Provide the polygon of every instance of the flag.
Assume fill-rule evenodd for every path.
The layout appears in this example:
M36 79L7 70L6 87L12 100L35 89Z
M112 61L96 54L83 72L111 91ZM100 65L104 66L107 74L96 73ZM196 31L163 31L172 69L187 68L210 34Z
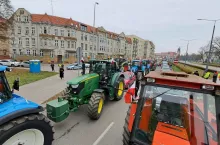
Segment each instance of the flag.
M114 59L112 57L111 62L112 65L114 63Z
M134 82L132 86L128 89L124 97L125 101L125 103L131 103L132 102L132 98L134 98L135 94L135 86L136 82Z
M84 62L84 58L82 56L81 61L82 62Z

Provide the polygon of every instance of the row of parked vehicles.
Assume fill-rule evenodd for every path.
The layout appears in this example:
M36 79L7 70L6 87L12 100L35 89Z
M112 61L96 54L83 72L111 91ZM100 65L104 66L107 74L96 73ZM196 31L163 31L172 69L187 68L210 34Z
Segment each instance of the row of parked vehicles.
M0 60L0 65L2 65L10 67L25 67L29 68L29 63L30 65L29 61L26 61L20 62L8 59L4 59L6 60Z

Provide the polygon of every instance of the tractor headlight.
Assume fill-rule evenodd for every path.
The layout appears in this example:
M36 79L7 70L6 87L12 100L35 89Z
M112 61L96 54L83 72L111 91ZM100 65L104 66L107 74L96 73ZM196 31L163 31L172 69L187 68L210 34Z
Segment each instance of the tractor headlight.
M78 84L76 85L71 85L72 88L78 88L79 85Z
M209 90L214 90L214 86L210 85L204 85L203 84L202 89Z
M155 81L155 79L153 78L147 78L147 82L154 83Z

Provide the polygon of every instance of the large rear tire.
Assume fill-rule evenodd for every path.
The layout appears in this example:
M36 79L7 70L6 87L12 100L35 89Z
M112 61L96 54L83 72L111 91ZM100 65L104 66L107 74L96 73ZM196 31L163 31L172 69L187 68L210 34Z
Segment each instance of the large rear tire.
M87 113L90 119L94 120L98 120L100 117L103 109L104 101L104 95L105 94L101 93L94 92L91 96L88 106L88 108Z
M125 123L123 129L124 129L123 132L123 145L129 145L130 139L130 134L131 134L128 129L128 125L129 121L130 113L131 106L129 106L129 108L127 112L127 115L125 119Z
M24 116L17 118L1 126L0 127L0 144L3 145L12 145L16 144L20 145L52 145L54 132L53 127L48 119L42 114L34 114L30 115Z
M115 96L114 100L118 101L122 99L124 92L125 86L124 82L124 78L123 77L119 77L118 81L117 79L116 88L118 89L115 89Z

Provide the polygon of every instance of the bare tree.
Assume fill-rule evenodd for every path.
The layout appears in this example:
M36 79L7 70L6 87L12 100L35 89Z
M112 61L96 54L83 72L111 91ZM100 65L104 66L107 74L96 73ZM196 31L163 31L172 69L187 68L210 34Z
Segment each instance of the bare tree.
M198 53L199 53L199 57L204 63L205 60L205 56L207 59L208 53L207 55L208 47L206 46L202 46L204 47L200 47Z
M12 8L11 1L9 0L0 0L0 33L1 31L0 36L0 41L4 41L8 39L8 32L7 30L11 28L13 23L13 19L9 17L13 16L12 15L14 11L13 6Z

